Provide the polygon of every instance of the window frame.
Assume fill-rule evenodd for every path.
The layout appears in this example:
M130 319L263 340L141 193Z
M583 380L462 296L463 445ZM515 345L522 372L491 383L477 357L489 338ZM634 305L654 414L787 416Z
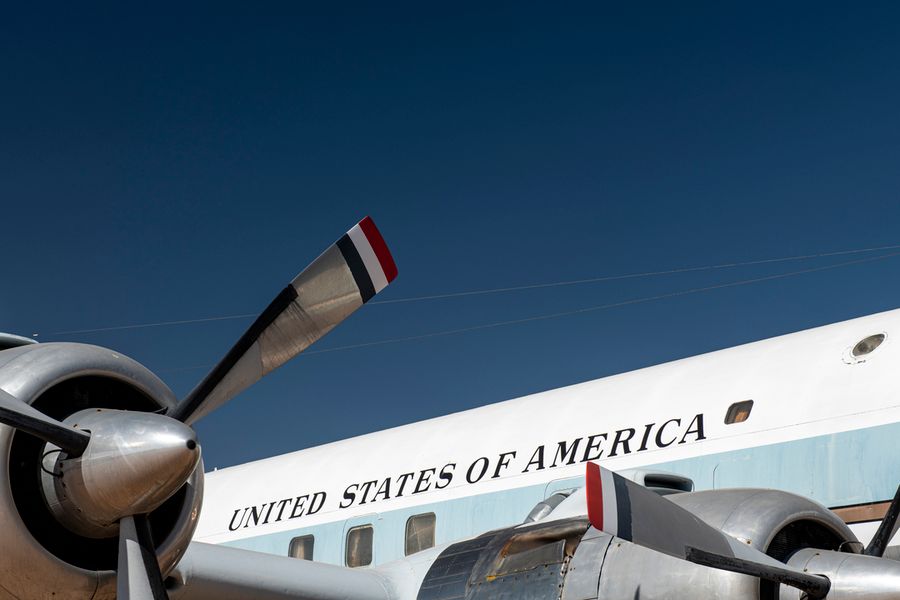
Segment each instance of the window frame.
M736 402L731 404L726 412L724 423L728 425L736 424L746 422L749 418L752 412L754 405L754 400L750 399ZM744 411L746 409L746 416L739 420L737 419Z
M357 568L371 566L374 562L374 525L371 523L365 523L354 526L347 530L344 541L345 548L344 555L344 565L351 568ZM355 533L367 529L371 532L369 541L368 558L368 562L355 564L351 564L351 536Z
M289 544L288 555L289 557L303 560L308 560L312 561L315 553L315 536L312 534L306 534L304 535L296 536L291 539ZM305 557L295 556L293 551L295 547L295 543L305 543L308 539L310 542L310 557Z
M408 556L412 554L435 547L436 537L436 514L433 512L421 513L412 515L407 519L404 531L404 556ZM419 547L411 551L410 548L410 527L415 520L424 517L431 517L431 534L430 545ZM418 539L418 534L415 538Z

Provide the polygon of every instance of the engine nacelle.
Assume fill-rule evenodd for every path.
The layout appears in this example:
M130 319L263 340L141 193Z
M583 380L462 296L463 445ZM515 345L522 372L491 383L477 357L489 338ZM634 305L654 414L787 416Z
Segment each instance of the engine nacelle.
M77 533L54 517L48 505L41 482L45 443L25 433L0 425L0 497L0 525L6 541L0 555L0 572L3 576L0 598L52 597L57 598L114 598L118 540L114 528L107 537L98 539ZM0 388L58 420L87 408L108 408L133 411L154 412L174 407L177 401L167 386L142 365L116 352L95 346L70 343L49 343L24 346L0 351ZM168 573L185 551L195 529L202 499L203 467L201 461L183 487L150 515L149 519L162 572Z
M637 545L591 528L586 518L570 516L584 513L584 492L580 489L561 503L545 520L489 533L448 547L440 554L428 570L418 594L418 600L441 600L464 597L468 600L506 597L572 600L634 600L695 600L699 598L721 598L755 600L778 599L778 586L751 577L697 565ZM666 499L685 508L713 526L781 561L804 548L857 553L861 546L847 526L834 513L809 499L777 490L737 489L674 494Z

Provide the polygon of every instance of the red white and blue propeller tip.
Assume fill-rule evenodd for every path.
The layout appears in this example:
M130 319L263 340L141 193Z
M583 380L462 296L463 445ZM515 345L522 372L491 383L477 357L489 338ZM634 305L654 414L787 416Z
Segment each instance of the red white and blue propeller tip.
M653 491L593 463L587 463L585 490L589 521L594 528L614 536L663 553L680 558L686 558L685 546L692 546L722 555L733 556L734 551L728 537L720 531L710 526L693 514L660 496Z
M807 573L788 566L709 525L691 513L647 488L620 476L593 463L587 463L585 489L589 521L595 529L651 550L712 568L749 575L798 588L806 593L809 598L825 598L831 585L827 577Z
M313 344L391 283L397 275L397 267L383 238L371 218L367 216L353 227L302 271L276 296L213 369L168 416L190 424L212 411Z
M364 303L385 288L397 275L398 271L392 256L384 240L371 217L367 216L340 238L336 243L352 273Z
M598 464L590 462L586 464L586 483L585 490L589 521L594 528L615 536L619 534L620 528L620 518L615 485L616 481L612 472L601 468ZM630 510L623 510L626 514L622 515L622 537L629 540L631 536ZM625 502L622 509L629 508ZM622 490L622 493L627 494L627 490Z

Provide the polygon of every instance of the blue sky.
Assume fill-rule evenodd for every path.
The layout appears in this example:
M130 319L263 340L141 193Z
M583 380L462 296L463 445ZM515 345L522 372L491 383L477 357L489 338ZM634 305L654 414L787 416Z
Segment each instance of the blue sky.
M364 215L373 215L393 252L401 274L381 300L900 244L900 44L897 5L711 3L671 4L392 3L169 4L144 9L111 4L42 6L43 13L8 7L0 21L0 189L5 257L0 266L0 330L108 346L142 361L184 396L241 333L250 319L75 334L66 331L257 312L300 269ZM432 338L301 356L198 425L207 467L221 467L584 380L900 306L899 257L549 320ZM832 264L863 256L845 256L469 297L367 306L316 346L316 350L543 315Z

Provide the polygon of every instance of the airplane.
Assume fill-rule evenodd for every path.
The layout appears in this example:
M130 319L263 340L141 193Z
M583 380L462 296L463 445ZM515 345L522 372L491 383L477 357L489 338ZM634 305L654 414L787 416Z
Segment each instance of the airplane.
M291 281L201 382L180 401L149 369L113 350L77 343L42 343L9 334L0 335L0 499L0 598L236 599L405 600L552 598L567 600L658 598L900 598L900 555L891 543L898 530L900 491L888 502L900 471L893 447L900 425L900 402L897 398L900 311L887 312L592 381L204 474L200 445L192 425L313 344L387 286L397 275L396 265L373 221L367 216Z

